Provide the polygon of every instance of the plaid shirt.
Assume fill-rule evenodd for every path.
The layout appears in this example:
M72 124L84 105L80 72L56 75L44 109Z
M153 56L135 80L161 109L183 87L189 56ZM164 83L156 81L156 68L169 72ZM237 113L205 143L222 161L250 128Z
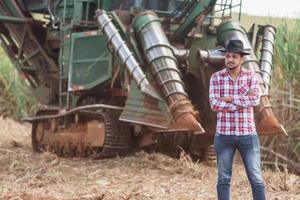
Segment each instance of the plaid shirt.
M217 112L217 125L216 132L220 134L229 135L247 135L256 133L255 122L254 120L253 107L259 104L259 82L256 76L254 71L248 70L241 66L241 70L237 78L236 82L234 82L226 68L217 72L213 74L210 81L209 98L212 110ZM220 97L227 97L232 95L233 99L232 103L228 103L220 99ZM253 94L247 95L250 88Z

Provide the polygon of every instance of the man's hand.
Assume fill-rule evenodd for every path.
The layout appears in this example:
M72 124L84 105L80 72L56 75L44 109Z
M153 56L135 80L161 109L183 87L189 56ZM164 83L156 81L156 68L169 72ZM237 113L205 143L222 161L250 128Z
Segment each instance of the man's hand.
M233 99L233 97L231 96L227 96L229 97L221 97L221 100L225 101L227 103L232 103Z
M246 94L246 95L251 96L255 96L256 95L256 91L254 89L250 89Z

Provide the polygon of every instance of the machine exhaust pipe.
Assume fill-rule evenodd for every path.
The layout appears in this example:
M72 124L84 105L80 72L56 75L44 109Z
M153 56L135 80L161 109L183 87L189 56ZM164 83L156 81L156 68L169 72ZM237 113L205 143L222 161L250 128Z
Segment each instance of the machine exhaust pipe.
M106 11L98 10L96 12L97 20L100 26L103 33L107 36L109 44L111 44L114 49L118 55L121 59L126 68L129 72L131 77L135 80L138 86L138 87L142 92L151 96L158 99L162 99L160 95L153 87L149 82L144 73L140 67L132 52L131 52L123 39L114 25L111 21L111 20L105 12Z
M191 103L185 91L184 86L178 66L176 57L174 55L174 49L170 44L161 26L159 19L155 13L147 11L142 13L137 16L133 23L133 27L136 35L142 45L143 51L149 65L151 73L160 87L166 99L172 115L177 123L171 128L182 129L189 129L202 134L204 131L197 119L197 113L194 107ZM175 54L179 57L183 57L189 52L175 50Z
M279 123L277 118L275 117L270 103L266 92L269 90L269 84L268 84L267 91L265 85L270 82L267 80L271 77L267 77L271 74L271 69L269 70L264 66L261 71L259 67L259 62L258 62L254 52L247 37L246 31L242 28L238 22L229 20L224 22L218 27L217 34L218 40L221 45L226 46L227 42L231 39L238 39L244 42L244 48L250 49L251 54L244 57L244 61L243 66L248 69L255 70L256 74L260 81L260 87L261 97L260 104L254 108L255 114L255 118L257 130L260 134L274 134L278 133L282 134L286 134L286 130L284 129L283 125ZM270 57L273 54L269 52L266 52L272 49L268 47L271 43L269 41L265 41L264 48L266 49L265 53L265 57L268 56ZM266 82L262 81L264 76ZM268 59L271 63L272 58ZM271 34L267 34L269 38ZM263 70L268 71L264 72Z
M206 64L219 68L221 68L225 66L225 58L223 53L216 49L217 50L198 50L199 55L201 60L203 64L208 65Z

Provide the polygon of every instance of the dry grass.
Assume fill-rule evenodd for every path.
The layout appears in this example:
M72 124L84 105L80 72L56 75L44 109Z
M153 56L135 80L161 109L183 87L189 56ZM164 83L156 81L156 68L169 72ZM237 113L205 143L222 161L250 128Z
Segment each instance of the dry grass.
M280 154L286 158L282 159L275 155L275 154L263 151L263 161L277 162L280 166L282 162L282 164L286 164L290 170L298 171L298 174L300 174L298 166L300 162L300 112L300 99L299 92L292 92L281 90L275 82L273 89L271 89L271 103L274 109L273 110L275 115L285 127L288 133L288 137L283 136L269 137L264 137L261 141L261 145L268 148L268 149ZM283 161L288 158L288 162ZM296 163L296 168L292 163Z
M45 199L53 200L90 199L118 199L136 199L140 200L157 199L176 199L180 200L203 199L216 199L215 189L216 173L216 168L214 163L193 163L187 154L182 153L181 158L177 160L161 154L148 154L141 152L129 157L106 160L96 160L80 158L60 158L50 153L36 154L32 153L30 145L30 126L20 124L8 119L0 118L0 135L1 139L0 146L0 199L36 199L40 200ZM264 171L264 177L266 182L268 199L300 199L300 177L285 172L271 171ZM240 164L235 164L232 187L232 199L251 199L251 190L243 168Z

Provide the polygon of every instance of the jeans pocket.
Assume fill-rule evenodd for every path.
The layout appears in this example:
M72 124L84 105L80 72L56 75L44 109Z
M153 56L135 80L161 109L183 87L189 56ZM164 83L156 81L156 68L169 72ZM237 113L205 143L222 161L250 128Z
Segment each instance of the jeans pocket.
M258 135L252 135L251 138L252 136L252 141L253 149L259 152L260 152L260 144L259 140Z

